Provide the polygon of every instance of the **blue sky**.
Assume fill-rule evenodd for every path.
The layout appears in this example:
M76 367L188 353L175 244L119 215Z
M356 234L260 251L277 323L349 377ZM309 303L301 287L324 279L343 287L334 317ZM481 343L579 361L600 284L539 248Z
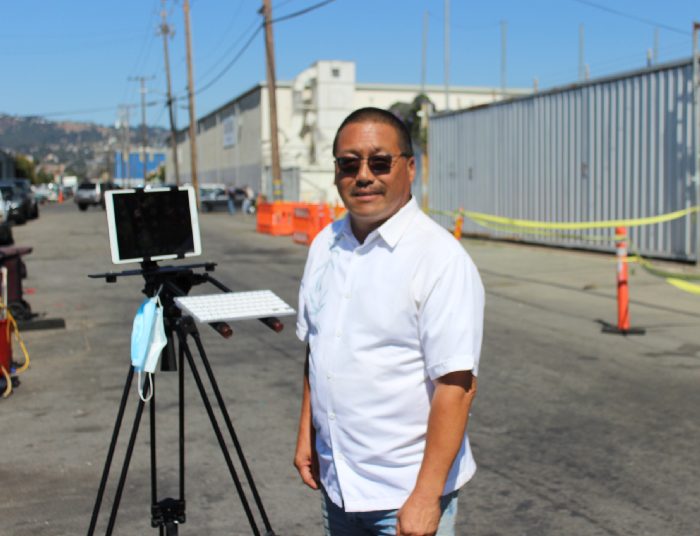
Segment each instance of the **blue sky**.
M156 32L160 22L161 0L3 0L0 33L0 112L16 115L54 114L51 119L72 119L114 124L120 103L139 103L138 82L127 81L129 76L151 76L149 100L162 101L166 89L162 39ZM585 56L592 78L645 66L647 50L654 47L655 23L658 27L660 62L690 57L692 20L700 20L700 3L689 0L464 0L450 0L450 84L500 86L501 20L507 21L507 80L510 87L531 87L537 77L540 89L574 82L578 75L579 24L585 25ZM355 60L358 82L421 83L421 55L424 12L428 12L427 83L444 84L444 0L337 0L305 15L274 25L278 80L288 80L319 59ZM220 75L260 24L259 8L263 0L191 0L195 87L200 88ZM196 96L197 116L201 116L265 79L263 35L260 31L237 61L210 87ZM184 96L186 83L185 38L182 0L167 0L168 19L176 33L169 42L174 93ZM273 17L280 17L316 4L321 0L273 0ZM164 106L160 103L148 108L148 124L168 125ZM178 110L178 126L187 124L187 110ZM139 122L138 108L132 115L132 124Z

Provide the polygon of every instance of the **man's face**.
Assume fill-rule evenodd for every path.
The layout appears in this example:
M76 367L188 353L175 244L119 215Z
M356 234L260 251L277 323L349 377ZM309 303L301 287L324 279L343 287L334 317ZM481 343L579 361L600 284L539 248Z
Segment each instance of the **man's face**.
M411 184L415 174L415 158L401 156L398 133L391 125L369 121L349 124L338 135L335 158L357 158L362 160L355 162L356 170L344 171L335 163L335 181L340 195L350 214L354 233L363 240L366 235L386 221L409 201ZM374 156L392 156L390 167L386 172L379 166L371 166L367 159Z

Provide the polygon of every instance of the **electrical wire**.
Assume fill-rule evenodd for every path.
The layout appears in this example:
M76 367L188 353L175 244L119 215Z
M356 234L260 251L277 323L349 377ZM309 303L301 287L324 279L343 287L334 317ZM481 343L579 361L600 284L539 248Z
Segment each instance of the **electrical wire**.
M41 117L45 118L50 117L57 117L71 115L81 115L90 114L108 111L116 111L125 105L119 105L115 106L111 106L101 107L82 109L51 112L39 113L34 113L29 116L32 117ZM162 99L158 101L150 101L145 103L147 107L155 106L164 102ZM139 107L141 103L132 103L125 106L132 107Z
M617 10L590 0L571 0L571 1L601 10L612 14L646 24L673 32L688 36L692 34L687 31L649 19L632 14Z
M248 39L239 51L229 62L214 78L204 85L198 88L194 93L195 96L208 89L224 76L250 46L255 38L264 27L264 23L260 23L253 34ZM273 24L295 18L320 8L335 1L336 0L324 0L300 10L271 20L269 24Z
M270 23L273 24L295 18L325 6L337 0L324 0L324 1L314 4L308 7L289 14L271 20Z
M211 80L208 83L196 90L194 94L197 95L206 90L218 81L240 58L253 42L254 38L259 34L263 27L262 23L250 37L239 51L227 65Z

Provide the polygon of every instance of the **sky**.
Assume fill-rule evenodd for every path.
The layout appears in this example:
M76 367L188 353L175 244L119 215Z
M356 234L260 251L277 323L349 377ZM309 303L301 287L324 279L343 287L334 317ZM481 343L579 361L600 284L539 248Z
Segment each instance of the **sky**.
M333 59L355 61L357 82L421 84L424 24L427 12L426 83L445 84L445 19L449 21L449 85L501 87L502 26L506 27L506 86L531 88L536 78L540 90L576 82L579 71L579 32L583 24L585 62L592 78L645 67L648 51L656 49L660 63L691 57L692 49L692 22L700 20L700 1L686 0L449 0L449 18L445 13L446 0L329 0L310 12L273 24L277 79L289 80L316 61ZM15 115L41 115L53 120L75 120L115 125L120 104L132 104L131 124L140 124L139 83L128 78L147 76L147 124L168 126L165 102L166 83L162 37L158 34L163 0L0 0L0 113ZM190 0L197 117L204 115L265 80L264 35L260 29L262 0ZM168 41L174 95L185 97L187 81L183 0L167 0L165 7L174 34ZM272 0L273 20L322 4L324 0ZM184 98L177 109L178 127L184 127L188 121Z

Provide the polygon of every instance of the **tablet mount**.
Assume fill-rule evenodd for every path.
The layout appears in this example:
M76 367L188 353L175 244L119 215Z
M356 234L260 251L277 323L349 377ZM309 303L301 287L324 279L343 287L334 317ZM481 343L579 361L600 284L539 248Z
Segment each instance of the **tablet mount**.
M144 385L145 392L152 395L149 401L151 486L151 526L158 529L161 536L177 536L179 525L186 522L185 501L185 448L184 431L185 417L184 394L184 364L186 359L198 389L230 474L254 536L262 535L233 462L204 385L188 343L188 337L193 340L220 410L263 526L265 536L275 536L269 521L204 348L197 326L191 317L184 315L174 302L175 297L187 295L193 286L209 282L226 293L231 290L210 275L217 264L211 263L159 267L155 261L146 260L141 263L141 269L88 275L92 278L103 278L111 284L120 277L141 275L145 281L143 292L148 297L159 295L163 310L167 343L161 358L161 371L178 371L179 439L179 495L177 499L169 497L157 500L156 442L156 403L155 376L151 388ZM92 515L88 536L94 534L134 374L134 368L130 364ZM145 403L139 399L106 531L107 536L112 535ZM209 324L225 339L234 334L229 325L223 322ZM276 317L258 319L277 333L283 329L283 325Z

